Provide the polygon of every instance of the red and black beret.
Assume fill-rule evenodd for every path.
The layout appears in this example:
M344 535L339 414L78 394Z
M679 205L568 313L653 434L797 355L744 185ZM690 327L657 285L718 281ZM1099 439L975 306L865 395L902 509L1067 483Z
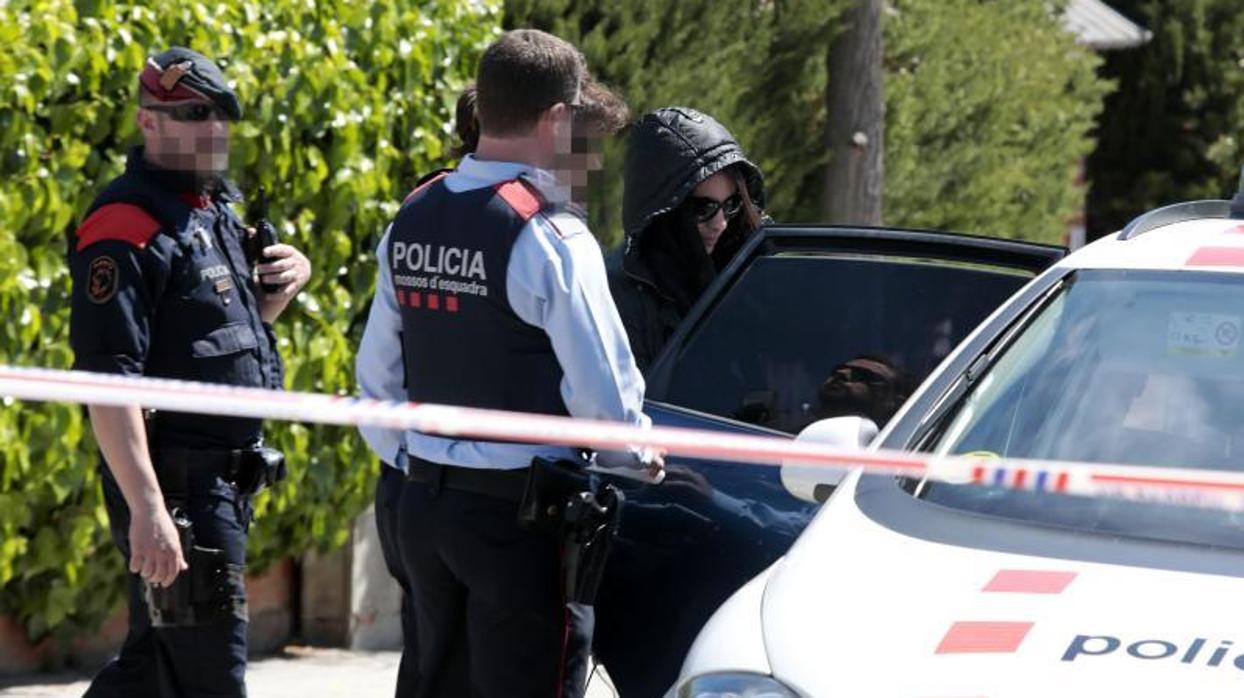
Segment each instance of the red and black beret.
M141 89L150 97L162 102L171 102L200 99L205 99L214 103L234 120L241 119L241 107L237 95L229 86L222 72L214 62L201 54L184 47L173 47L159 55L149 58L139 78Z

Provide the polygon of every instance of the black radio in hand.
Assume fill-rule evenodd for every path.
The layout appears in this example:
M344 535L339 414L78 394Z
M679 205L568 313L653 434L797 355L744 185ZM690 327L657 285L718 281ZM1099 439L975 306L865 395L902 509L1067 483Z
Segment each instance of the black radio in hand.
M276 260L272 257L263 255L263 250L268 247L277 243L277 231L268 218L269 204L265 188L260 186L251 203L247 208L247 223L253 230L246 240L245 252L249 263L253 266L259 263L269 263ZM280 290L281 284L260 283L264 293L274 293Z

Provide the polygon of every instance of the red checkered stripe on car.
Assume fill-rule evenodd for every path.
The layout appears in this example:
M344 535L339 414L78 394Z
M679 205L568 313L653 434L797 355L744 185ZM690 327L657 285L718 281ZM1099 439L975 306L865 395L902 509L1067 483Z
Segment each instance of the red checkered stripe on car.
M934 654L1012 653L1016 652L1035 624L1033 620L1025 619L955 620L943 636L936 649ZM998 571L982 589L981 593L1039 594L1046 595L1062 593L1078 574L1074 572L1038 570L1016 570L1007 569Z

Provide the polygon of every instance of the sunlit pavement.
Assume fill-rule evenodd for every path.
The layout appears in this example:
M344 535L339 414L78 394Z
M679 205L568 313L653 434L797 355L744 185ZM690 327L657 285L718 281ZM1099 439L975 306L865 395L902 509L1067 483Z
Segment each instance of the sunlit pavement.
M393 695L399 657L398 652L354 652L338 649L289 646L282 655L252 660L247 673L248 693L254 698L280 697L317 698L376 696L388 697ZM64 698L81 696L89 684L89 676L79 673L67 674L42 674L16 678L0 678L0 698ZM610 698L615 695L602 671L589 683L588 698Z

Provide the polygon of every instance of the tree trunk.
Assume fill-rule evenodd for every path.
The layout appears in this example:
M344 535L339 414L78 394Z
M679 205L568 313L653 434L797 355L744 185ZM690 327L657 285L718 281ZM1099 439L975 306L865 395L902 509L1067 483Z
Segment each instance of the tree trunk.
M857 0L856 6L844 15L845 25L831 43L827 55L828 78L826 92L828 115L826 142L829 155L822 205L825 223L848 225L881 225L882 219L883 153L885 112L882 78L882 45L881 28L883 0Z

